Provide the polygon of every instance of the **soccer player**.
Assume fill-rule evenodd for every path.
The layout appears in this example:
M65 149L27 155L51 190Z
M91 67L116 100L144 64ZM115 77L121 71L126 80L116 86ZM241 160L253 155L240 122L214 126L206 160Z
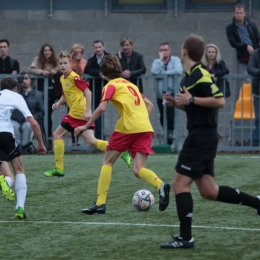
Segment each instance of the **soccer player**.
M40 154L45 154L46 150L42 138L42 134L39 126L37 122L33 117L24 99L18 92L18 83L13 78L8 77L1 80L0 102L0 173L1 171L0 180L0 189L7 200L12 201L15 199L14 194L11 188L14 183L14 178L10 170L8 163L9 161L11 163L15 176L15 190L17 199L15 216L21 219L26 218L26 214L24 208L27 190L26 178L20 150L19 141L14 136L14 130L10 118L13 110L18 109L24 116L30 125L38 142L37 153Z
M174 98L169 94L164 95L167 105L171 105L185 111L187 116L187 127L189 133L184 143L177 162L173 185L178 216L180 223L180 235L173 237L173 241L161 245L161 248L179 249L180 248L194 248L194 240L192 236L191 227L193 212L193 202L190 190L190 186L194 181L202 197L205 199L228 203L245 205L256 209L256 213L260 216L260 196L254 197L235 189L225 186L218 186L214 180L214 159L216 154L218 143L217 122L218 108L224 107L225 101L223 95L212 80L211 74L203 68L200 62L205 49L205 45L204 41L200 36L194 35L189 35L185 40L182 46L181 54L181 58L186 74L181 82L180 89L180 93Z
M60 79L62 87L62 95L59 101L51 106L54 111L61 105L67 102L70 109L68 114L61 119L62 121L53 134L54 140L54 152L56 164L51 170L44 172L44 176L49 177L55 176L62 177L66 174L65 173L63 162L64 152L64 138L68 132L74 132L74 128L86 125L91 116L91 92L89 89L89 84L82 79L78 74L71 70L71 56L67 51L63 51L59 54L58 59L59 67L63 74ZM93 130L95 126L93 123L81 133L87 144L92 147L105 151L108 141L99 140L95 138ZM121 153L121 157L131 168L132 161L129 153L126 151Z
M110 184L113 165L122 152L129 149L133 160L133 171L136 177L141 178L154 187L159 191L159 210L164 211L167 207L169 203L169 199L170 185L161 181L154 172L144 167L148 155L153 153L151 146L153 131L149 118L149 115L153 108L153 104L139 92L138 87L127 80L122 78L122 69L118 58L114 55L109 54L103 57L103 60L100 66L101 72L101 76L109 82L104 87L100 105L94 112L86 125L78 127L73 131L76 136L82 131L86 131L97 118L104 112L109 101L112 103L118 112L120 117L116 124L114 131L111 136L105 153L98 183L97 198L96 204L88 208L82 210L82 213L89 214L97 213L103 215L106 211L106 202L107 194Z

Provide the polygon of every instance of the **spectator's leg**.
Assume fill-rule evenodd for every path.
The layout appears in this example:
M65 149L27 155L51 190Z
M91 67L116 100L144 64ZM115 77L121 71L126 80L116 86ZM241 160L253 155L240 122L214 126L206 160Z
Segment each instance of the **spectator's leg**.
M20 123L16 121L12 120L11 120L14 130L14 132L15 138L19 141L21 146L22 146L21 141L22 143L22 129L20 129L21 127Z
M255 146L259 146L259 137L260 139L259 134L260 134L259 127L260 111L260 98L255 96L254 97L254 102L255 118L255 130L253 131L252 138L252 145Z

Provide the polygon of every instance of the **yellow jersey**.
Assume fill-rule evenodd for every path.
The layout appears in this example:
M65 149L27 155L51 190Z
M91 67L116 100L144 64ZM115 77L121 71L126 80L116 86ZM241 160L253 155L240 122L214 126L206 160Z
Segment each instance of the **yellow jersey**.
M101 102L105 100L110 101L114 106L118 112L119 116L120 117L115 126L115 131L121 133L130 134L137 133L150 132L154 132L152 126L150 122L149 116L144 100L145 97L139 92L137 86L126 80L122 78L115 78L117 79L110 80L105 86L103 90Z
M89 87L89 84L83 80L80 76L73 71L71 71L69 75L65 78L63 74L60 78L60 80L62 87L62 92L65 97L70 110L69 111L69 115L74 118L84 120L86 120L81 116L85 113L86 109L86 99L84 95L84 93L85 89Z

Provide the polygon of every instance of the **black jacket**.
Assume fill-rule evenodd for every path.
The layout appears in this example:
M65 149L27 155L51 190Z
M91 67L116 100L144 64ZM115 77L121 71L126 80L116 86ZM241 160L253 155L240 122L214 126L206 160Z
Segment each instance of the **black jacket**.
M120 52L120 54L116 53L119 58L122 68L123 71L128 70L131 72L131 76L128 80L132 83L138 86L141 93L143 93L143 90L142 81L143 80L135 78L146 73L146 68L144 62L143 55L137 52L133 51L131 56L130 57L129 62L123 52Z
M260 57L260 49L256 50L255 50L250 57L247 68L248 74L249 74L255 77L259 77L258 78L254 78L252 82L252 93L259 96L260 94Z
M245 61L246 58L248 54L247 48L247 44L241 42L241 41L235 22L235 21L234 17L232 22L226 26L226 32L227 38L231 46L237 50L237 59L242 62L246 63L249 61ZM247 23L247 27L249 34L250 39L251 39L254 50L259 48L260 37L256 24L248 19L249 18L245 18L245 19Z

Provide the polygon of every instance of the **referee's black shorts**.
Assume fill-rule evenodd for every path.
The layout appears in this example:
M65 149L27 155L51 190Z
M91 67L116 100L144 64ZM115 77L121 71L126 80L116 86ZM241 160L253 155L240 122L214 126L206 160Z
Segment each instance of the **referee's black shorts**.
M218 139L217 130L214 128L201 128L190 131L183 145L183 147L179 155L177 164L175 168L178 173L189 177L193 179L201 178L204 174L208 174L214 177L214 159L216 155L218 143Z
M16 140L10 132L0 132L0 164L4 161L8 162L19 156L23 155L22 154L18 140Z

